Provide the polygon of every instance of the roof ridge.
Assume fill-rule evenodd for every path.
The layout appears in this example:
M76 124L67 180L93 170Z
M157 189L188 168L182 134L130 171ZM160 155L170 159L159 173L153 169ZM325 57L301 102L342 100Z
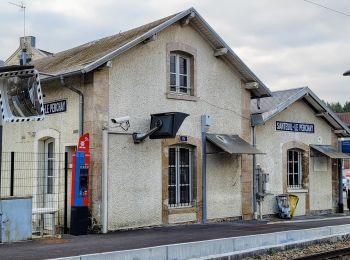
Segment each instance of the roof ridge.
M281 90L272 91L272 93L284 92L293 90L297 90L301 89L299 90L305 89L309 89L308 86L305 86L301 87L292 88Z
M303 87L301 88L289 89L292 90L298 90L298 91L290 96L285 100L278 104L275 109L279 109L281 106L282 108L285 103L291 102L291 104L295 103L297 101L306 94L306 93L299 97L297 96L301 95L299 94L305 91L305 90L309 90L309 88L307 87Z

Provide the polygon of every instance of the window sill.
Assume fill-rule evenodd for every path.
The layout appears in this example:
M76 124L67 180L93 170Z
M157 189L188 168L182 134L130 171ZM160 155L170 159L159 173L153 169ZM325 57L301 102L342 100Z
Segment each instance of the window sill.
M298 188L294 189L292 188L288 188L287 191L289 193L308 193L308 189Z
M195 207L193 205L181 206L169 206L168 204L168 208L171 209L176 209L174 210L178 209L191 208Z
M168 207L169 214L178 214L195 213L197 211L196 207L193 205L189 205L191 206Z
M190 101L197 101L200 99L196 96L184 95L172 93L166 93L166 97L169 99L174 99Z

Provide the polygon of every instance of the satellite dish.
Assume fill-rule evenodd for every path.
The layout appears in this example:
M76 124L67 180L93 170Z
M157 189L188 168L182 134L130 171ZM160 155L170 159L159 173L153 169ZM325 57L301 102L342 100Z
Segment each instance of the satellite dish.
M14 66L10 66L0 67L0 102L3 121L8 122L38 121L44 119L44 111L42 94L39 76L39 73L34 68L34 66L20 66L16 65Z

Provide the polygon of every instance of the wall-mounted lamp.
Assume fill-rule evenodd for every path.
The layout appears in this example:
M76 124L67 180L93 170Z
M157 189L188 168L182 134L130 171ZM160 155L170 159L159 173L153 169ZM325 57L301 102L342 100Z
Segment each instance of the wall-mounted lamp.
M177 132L182 124L184 120L189 114L178 112L166 112L168 113L151 114L150 130L145 133L133 133L133 139L135 144L141 143L142 141L148 137L151 139L157 139L174 138Z

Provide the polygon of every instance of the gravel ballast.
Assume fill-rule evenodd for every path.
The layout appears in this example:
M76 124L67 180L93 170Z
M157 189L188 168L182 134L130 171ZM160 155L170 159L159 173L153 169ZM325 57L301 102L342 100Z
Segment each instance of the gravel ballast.
M320 242L310 245L306 245L295 247L296 248L280 251L273 249L268 250L265 254L253 257L242 258L248 260L257 260L255 259L264 260L271 260L290 259L294 259L310 255L326 252L332 251L337 249L348 248L350 247L350 236L334 242ZM350 259L350 255L349 258L345 259Z

